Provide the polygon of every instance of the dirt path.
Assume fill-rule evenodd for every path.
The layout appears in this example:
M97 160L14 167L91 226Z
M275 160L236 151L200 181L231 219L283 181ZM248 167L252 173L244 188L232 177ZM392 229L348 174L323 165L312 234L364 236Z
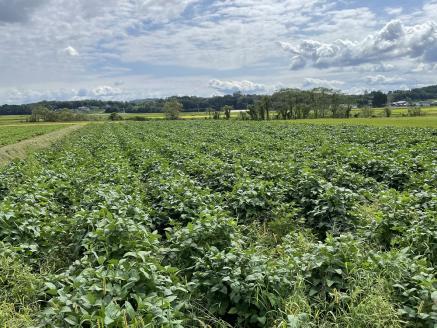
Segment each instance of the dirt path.
M81 128L86 125L73 125L52 132L29 139L24 140L17 143L0 147L0 166L5 164L10 161L14 159L22 159L26 157L30 152L44 148L48 147L56 141L64 137L72 132Z

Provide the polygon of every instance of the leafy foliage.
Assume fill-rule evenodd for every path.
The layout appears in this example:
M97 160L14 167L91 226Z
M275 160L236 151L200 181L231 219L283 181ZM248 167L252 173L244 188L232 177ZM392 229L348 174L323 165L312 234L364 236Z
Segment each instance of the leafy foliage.
M224 121L186 122L177 121L109 123L87 127L46 151L33 155L25 161L12 163L0 171L0 325L10 327L356 327L432 327L437 324L436 235L437 182L435 153L436 133L431 129L407 129L340 126L294 126L276 122L240 122ZM266 119L270 103L266 102L263 108Z

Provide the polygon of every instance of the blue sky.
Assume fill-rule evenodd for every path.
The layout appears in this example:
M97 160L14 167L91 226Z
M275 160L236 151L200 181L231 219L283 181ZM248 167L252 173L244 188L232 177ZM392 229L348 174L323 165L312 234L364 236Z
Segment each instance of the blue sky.
M270 93L284 87L311 88L321 86L330 87L351 93L373 90L405 89L437 83L435 78L437 69L437 0L409 1L307 0L33 0L0 0L0 103L24 103L42 100L71 100L88 98L111 100L125 100L176 95L212 96L240 91L244 93Z

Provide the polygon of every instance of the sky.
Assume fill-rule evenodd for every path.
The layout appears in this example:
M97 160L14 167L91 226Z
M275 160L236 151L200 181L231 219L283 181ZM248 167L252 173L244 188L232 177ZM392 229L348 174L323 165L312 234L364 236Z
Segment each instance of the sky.
M17 104L48 100L78 100L83 99L126 100L183 95L207 96L229 94L236 92L266 94L282 88L300 88L329 87L349 93L377 90L407 89L436 84L437 60L437 0L336 0L74 0L0 0L0 104Z

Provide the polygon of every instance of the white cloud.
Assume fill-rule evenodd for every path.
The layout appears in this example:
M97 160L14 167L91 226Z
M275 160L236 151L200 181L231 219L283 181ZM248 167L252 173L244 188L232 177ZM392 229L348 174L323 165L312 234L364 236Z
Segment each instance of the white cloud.
M69 46L65 48L61 51L64 53L68 55L69 56L74 57L79 56L79 52L74 48L71 46Z
M245 80L241 81L224 81L215 79L209 81L209 87L220 92L224 94L231 94L236 92L240 92L244 94L249 94L266 93L268 88L264 85Z
M437 12L437 1L433 0L425 3L422 10L423 10L423 14L427 17L431 19L435 19Z
M305 81L303 85L304 88L309 88L324 87L332 89L337 89L341 87L345 84L345 82L336 80L328 80L313 78L305 78Z
M306 40L296 45L291 43L281 42L281 47L286 51L292 55L292 62L299 60L319 68L341 66L356 66L365 63L371 63L385 59L410 58L420 58L426 61L437 61L437 35L436 24L433 22L427 22L419 25L411 26L405 26L400 20L394 20L385 25L380 31L369 35L361 41L353 41L340 39L332 43L325 43L313 40Z
M77 91L73 89L44 90L38 89L17 89L8 89L0 90L0 97L4 103L10 104L14 104L29 103L36 102L44 100L71 100L77 95Z
M411 69L411 72L416 73L422 73L432 72L436 70L437 70L437 64L431 64L419 63L415 68Z
M404 78L394 77L389 77L382 75L376 75L374 76L366 76L364 80L369 84L374 85L380 85L395 84L404 83L406 80Z
M312 16L319 14L325 10L325 0L309 0L304 2L295 0L271 0L264 2L256 0L237 0L219 1L215 0L204 10L198 13L193 17L186 20L170 22L165 29L145 30L136 35L114 43L111 46L120 50L121 59L125 62L142 62L163 65L183 65L187 67L205 68L220 70L228 70L257 65L272 58L279 57L276 44L281 35L292 33L300 31L299 25L310 21Z
M15 101L33 99L73 99L77 97L106 97L110 99L131 99L149 96L168 96L174 94L211 95L214 89L229 92L243 90L269 92L280 83L287 87L321 85L348 90L381 86L365 80L365 76L402 76L405 86L417 83L435 83L435 66L437 62L437 43L436 33L437 1L411 2L406 7L400 1L395 8L386 8L372 1L284 0L66 0L0 0L0 102L9 101L15 93ZM387 19L387 14L399 19L382 28L381 22ZM213 78L219 80L218 88L211 88L208 82ZM398 88L397 84L383 84L388 88ZM240 85L245 79L254 85ZM97 86L111 86L116 89L101 88ZM11 90L11 95L2 90ZM20 90L13 93L10 88ZM284 56L283 49L289 54Z
M296 55L291 58L290 69L293 70L297 70L305 67L306 63L305 59L301 56Z
M0 99L4 99L4 103L13 104L38 102L44 100L77 100L86 99L109 100L113 100L123 98L129 98L128 93L120 88L103 85L91 88L71 89L65 88L41 90L43 89L0 89Z
M16 23L23 22L27 21L34 12L42 5L48 1L46 0L0 0L0 23Z
M398 16L403 13L403 8L401 7L387 7L384 9L387 14L393 16Z
M91 89L80 89L75 97L75 98L90 99L110 99L117 96L122 95L124 93L121 88L104 85L103 86L99 86Z
M366 35L372 32L377 25L377 17L373 11L370 8L361 6L356 8L346 8L326 11L321 15L316 14L313 20L312 20L300 28L307 34L315 35L319 40L323 40L328 43L340 39L347 38L353 40L362 38L362 35Z
M342 91L346 94L353 95L361 95L366 91L368 91L369 90L363 87L353 87Z
M397 67L394 65L392 64L381 63L377 64L364 64L359 66L358 69L361 72L389 72L397 70Z

